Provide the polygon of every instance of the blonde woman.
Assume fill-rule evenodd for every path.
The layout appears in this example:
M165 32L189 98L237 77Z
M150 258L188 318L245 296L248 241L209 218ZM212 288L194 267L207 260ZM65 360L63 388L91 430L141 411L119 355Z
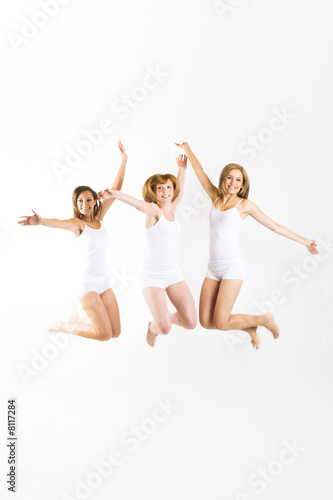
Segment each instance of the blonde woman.
M178 266L177 257L177 249L180 224L175 212L176 207L180 200L182 195L187 159L185 155L180 155L176 159L179 171L177 178L171 174L156 174L147 179L142 189L144 201L135 198L129 195L116 190L105 190L98 193L101 199L117 199L137 209L146 215L146 232L149 251L144 265L142 286L144 296L153 318L148 324L147 341L150 346L154 346L158 334L168 334L173 324L189 329L195 328L197 321L195 305L190 291ZM167 296L176 309L175 313L169 314Z
M106 263L106 253L108 242L108 233L103 224L103 219L113 203L114 199L99 201L97 193L88 186L79 186L74 190L72 198L74 217L66 220L52 219L43 218L35 212L33 216L24 216L19 223L24 226L41 225L52 228L60 228L70 231L75 234L78 253L78 257L81 257L82 270L80 283L78 285L78 299L90 322L81 321L75 315L69 323L58 322L51 330L69 333L96 340L105 341L119 336L121 332L121 326L118 305L115 295L109 284ZM127 161L127 155L121 142L119 140L118 145L122 158L121 165L112 185L114 189L120 190L123 183Z
M203 188L212 201L212 208L210 214L211 239L210 246L210 256L207 274L202 286L199 309L199 322L205 329L234 330L243 330L250 334L252 344L255 349L259 348L260 340L257 334L257 326L263 326L270 330L276 340L279 335L279 330L271 313L260 315L231 314L245 276L245 264L237 244L238 233L245 218L250 216L263 225L276 233L306 246L311 254L318 254L315 241L304 238L296 234L289 229L273 221L260 210L248 197L250 185L248 177L244 168L237 164L232 163L225 166L220 175L218 187L212 184L187 142L176 145L184 150Z

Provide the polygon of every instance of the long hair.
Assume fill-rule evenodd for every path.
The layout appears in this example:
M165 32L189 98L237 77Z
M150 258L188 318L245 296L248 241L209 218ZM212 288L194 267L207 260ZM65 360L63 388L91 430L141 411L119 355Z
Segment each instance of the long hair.
M144 184L142 191L144 201L149 202L157 203L158 201L155 193L155 189L157 184L165 184L169 179L173 185L174 189L174 193L171 202L173 202L179 194L180 190L179 180L174 175L170 174L155 174L147 179Z
M100 214L102 208L101 203L98 199L98 195L94 190L87 186L79 186L74 189L72 196L72 200L74 217L80 219L84 219L84 215L79 212L77 206L77 202L78 198L82 192L89 191L92 195L96 203L95 203L93 211L93 216L96 217Z
M243 178L243 185L241 189L237 194L240 198L247 199L249 194L250 186L250 182L246 170L241 166L235 163L230 163L223 168L219 177L218 190L220 196L224 197L226 193L225 188L225 182L231 170L237 169L237 170L241 171Z

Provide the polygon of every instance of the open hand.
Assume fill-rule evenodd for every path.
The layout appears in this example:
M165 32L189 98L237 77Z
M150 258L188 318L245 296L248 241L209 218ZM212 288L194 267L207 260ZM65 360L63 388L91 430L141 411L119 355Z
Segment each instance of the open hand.
M314 240L309 240L308 244L306 245L308 250L311 254L315 255L319 253L316 247L317 245Z
M176 160L178 167L182 168L186 168L187 166L187 156L184 154L180 154L177 159L177 157L176 156Z
M24 220L18 221L18 224L23 225L31 225L31 226L40 224L40 217L37 213L32 210L32 212L35 214L32 216L21 216L20 218Z
M127 154L123 145L121 141L119 140L117 144L123 158L127 160Z

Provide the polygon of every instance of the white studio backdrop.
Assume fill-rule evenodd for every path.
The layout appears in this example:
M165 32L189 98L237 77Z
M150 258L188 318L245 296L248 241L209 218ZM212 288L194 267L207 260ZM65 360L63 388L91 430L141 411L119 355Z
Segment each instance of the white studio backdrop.
M332 67L331 63L333 3L327 0L228 0L222 1L154 0L20 0L1 4L1 189L3 207L0 223L1 392L0 433L1 498L14 498L8 489L7 398L17 399L17 477L15 498L19 500L130 500L153 499L230 500L331 499L332 399L332 286L333 250L331 208ZM200 326L190 332L174 327L169 335L159 338L154 349L147 347L145 336L149 313L140 289L140 270L144 253L144 215L117 201L104 220L111 235L109 270L122 314L122 336L106 343L46 332L56 319L66 319L78 306L74 293L76 257L71 234L42 227L18 227L17 220L32 209L49 218L71 218L71 193L77 185L88 184L97 191L111 184L120 163L118 140L122 139L129 156L123 191L139 197L144 180L154 173L177 172L175 157L181 152L173 143L188 141L214 183L225 164L234 161L246 167L251 183L250 197L269 217L318 243L319 255L313 258L304 247L274 234L248 218L240 234L240 245L247 264L247 277L234 309L238 312L273 311L282 332L277 342L260 328L261 347L257 353L239 332L204 331ZM208 201L189 164L187 171L184 197L178 211L182 227L178 260L197 304L209 254Z

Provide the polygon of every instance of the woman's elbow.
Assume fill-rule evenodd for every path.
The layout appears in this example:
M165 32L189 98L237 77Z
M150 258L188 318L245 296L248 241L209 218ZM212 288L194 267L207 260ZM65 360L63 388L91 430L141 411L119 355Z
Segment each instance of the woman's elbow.
M283 234L285 227L279 224L274 223L274 224L271 229L272 229L272 231L279 235Z

